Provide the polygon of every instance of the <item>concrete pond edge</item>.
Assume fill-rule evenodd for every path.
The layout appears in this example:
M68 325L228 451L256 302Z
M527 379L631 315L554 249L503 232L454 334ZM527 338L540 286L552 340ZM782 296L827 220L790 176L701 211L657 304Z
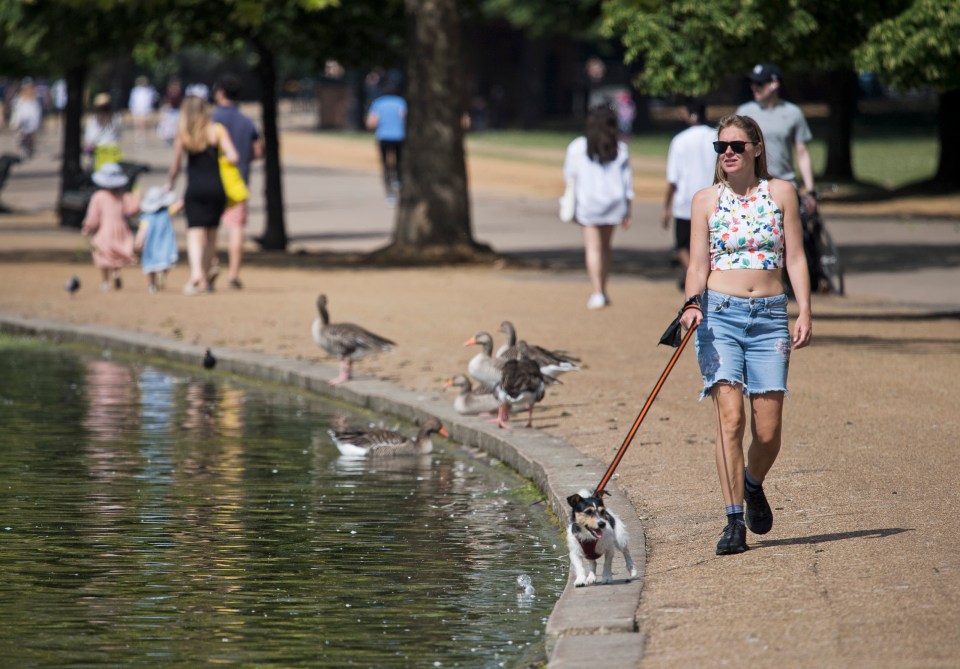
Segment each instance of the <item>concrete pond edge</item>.
M301 361L267 354L217 347L215 353L219 370L299 388L380 413L389 414L416 424L431 415L439 418L455 442L477 448L493 456L536 485L559 520L570 517L566 497L583 488L590 489L602 478L607 466L586 455L558 437L540 431L517 428L505 432L483 418L460 415L454 411L450 394L411 391L386 381L364 377L333 387L327 383L338 371L333 365ZM604 665L613 667L636 666L642 657L644 644L636 623L645 567L645 541L641 520L621 489L615 485L609 486L607 502L628 529L631 539L631 549L639 574L635 579L627 581L623 559L619 554L614 561L614 584L575 588L569 579L549 618L546 627L546 648L551 669L588 666L602 656ZM55 321L0 314L0 330L9 334L44 338L52 341L80 343L136 355L147 355L200 366L206 347L159 336L94 325L69 324Z

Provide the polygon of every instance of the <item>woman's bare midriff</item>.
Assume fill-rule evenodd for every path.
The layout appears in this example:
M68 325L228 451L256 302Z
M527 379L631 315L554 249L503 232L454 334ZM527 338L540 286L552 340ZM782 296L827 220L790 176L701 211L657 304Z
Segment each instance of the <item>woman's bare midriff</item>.
M714 291L738 297L771 297L784 293L782 270L740 269L736 270L716 270L710 272L707 283L707 289Z

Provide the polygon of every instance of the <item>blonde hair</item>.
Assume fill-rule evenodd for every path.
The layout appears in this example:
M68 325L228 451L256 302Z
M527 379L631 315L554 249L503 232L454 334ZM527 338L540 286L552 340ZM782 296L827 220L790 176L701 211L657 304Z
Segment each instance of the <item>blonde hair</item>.
M206 150L210 144L207 131L210 121L207 103L199 97L189 96L183 99L180 109L178 135L184 149L191 153L197 153Z
M718 123L717 136L728 127L736 127L743 131L750 141L761 146L761 152L754 160L754 168L755 176L762 179L771 179L767 169L765 146L763 135L759 126L755 120L749 116L735 115L728 115L721 118ZM718 154L716 163L714 184L727 182L726 174L722 167L722 163Z

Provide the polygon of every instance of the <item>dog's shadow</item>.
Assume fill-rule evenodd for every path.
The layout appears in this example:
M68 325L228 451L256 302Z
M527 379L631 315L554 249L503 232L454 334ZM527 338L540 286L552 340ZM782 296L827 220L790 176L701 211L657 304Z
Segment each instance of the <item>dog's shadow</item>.
M915 531L911 528L878 528L826 534L780 539L760 540L751 544L751 549L791 545L806 545L861 538L885 538L905 532Z

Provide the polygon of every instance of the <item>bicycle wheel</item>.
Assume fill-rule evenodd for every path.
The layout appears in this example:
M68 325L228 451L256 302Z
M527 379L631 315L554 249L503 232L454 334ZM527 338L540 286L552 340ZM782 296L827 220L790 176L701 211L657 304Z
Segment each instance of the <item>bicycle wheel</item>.
M814 240L819 260L821 286L825 283L830 293L840 296L844 295L844 271L838 250L830 234L821 219L816 227L814 233Z

